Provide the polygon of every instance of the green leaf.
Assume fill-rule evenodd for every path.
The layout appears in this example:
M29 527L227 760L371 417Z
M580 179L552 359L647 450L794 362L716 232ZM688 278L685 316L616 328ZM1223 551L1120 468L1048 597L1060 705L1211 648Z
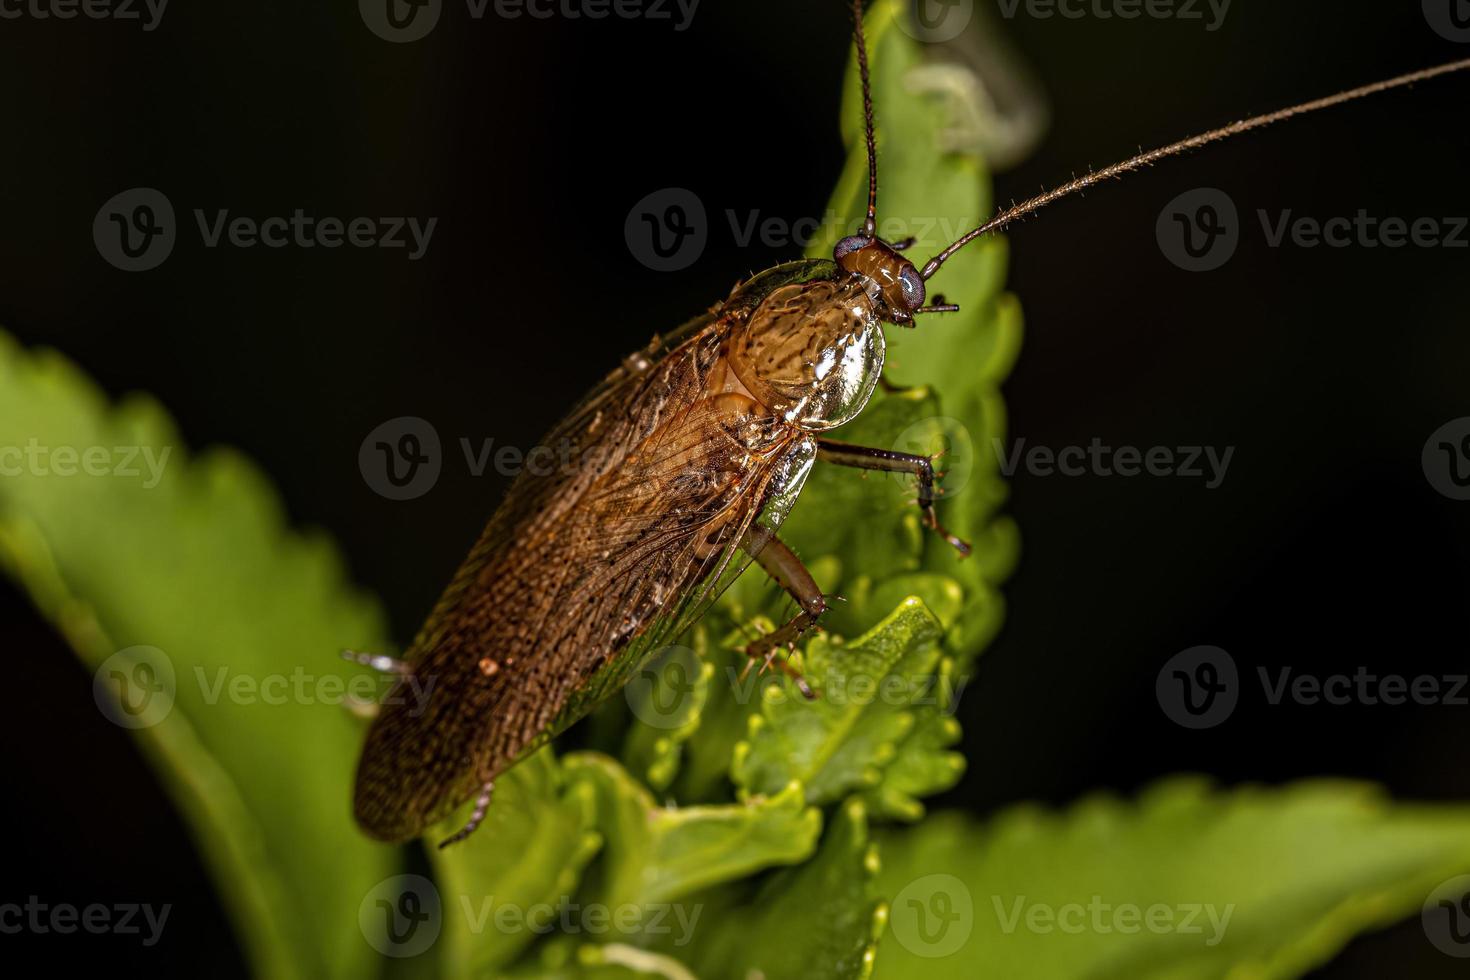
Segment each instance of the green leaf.
M944 656L926 679L932 679L932 689L919 692L923 703L915 707L913 729L899 744L891 762L881 770L879 782L863 790L861 794L875 817L916 822L926 814L921 798L949 790L961 779L966 767L965 756L950 749L961 740L960 726L953 716L964 680L957 675L954 660Z
M746 980L751 977L850 980L872 976L875 948L886 921L886 907L877 895L873 881L879 867L878 850L869 840L864 806L854 799L838 810L816 857L806 864L777 873L744 907L728 910L696 937L694 956L705 980Z
M745 696L750 686L739 679L748 659L738 649L743 640L741 632L734 630L725 611L715 610L695 632L703 637L714 636L719 629L727 633L719 643L702 639L697 642L714 671L706 688L698 736L684 746L682 765L673 789L673 796L686 803L726 802L734 797L728 776L735 748L744 739L750 714L756 709L756 699ZM741 582L753 579L749 574L742 577Z
M550 748L544 748L497 779L494 800L479 831L452 848L432 852L445 910L444 944L445 974L451 977L486 976L505 965L537 938L541 918L565 904L579 883L584 868L600 847L601 837L595 830L595 800L591 785L568 785ZM473 802L430 831L430 840L444 839L464 825Z
M900 383L925 386L878 398L836 437L851 443L940 455L941 517L975 544L974 557L959 562L945 543L921 526L913 478L817 465L782 532L826 592L838 595L823 624L830 638L809 640L802 663L820 690L822 666L840 636L860 636L903 599L917 595L943 623L949 657L938 676L955 689L1001 624L1005 608L996 587L1014 567L1019 544L1014 524L995 515L1006 493L995 454L981 451L1004 432L1004 414L997 388L1019 349L1020 323L1017 304L1001 294L1005 250L993 241L957 258L940 285L964 307L960 314L932 317L914 330L889 329L889 374ZM892 237L917 234L916 251L938 250L990 207L979 161L940 150L935 133L946 125L946 102L913 92L906 79L921 60L918 46L892 23L904 5L880 0L867 14L883 175L880 212ZM952 785L962 771L962 761L950 750L958 732L945 704L905 712L869 712L848 731L849 754L836 757L826 786L802 768L812 800L829 802L861 786L876 815L912 820L923 812L916 798ZM729 666L715 649L717 671L704 705L701 735L685 748L686 773L675 785L679 799L716 799L723 792L736 747L746 742L751 718L767 711L740 683L728 680ZM755 753L741 760L736 782L770 791L784 785L793 770L828 751L821 725L803 725L802 705L786 705L792 725L748 736ZM753 567L722 600L708 632L733 648L748 643L755 623L767 629L788 617L792 605ZM866 165L854 71L850 69L843 121L851 155L831 207L848 218L807 253L827 255L836 236L859 222L866 199Z
M563 944L543 957L543 961L503 975L503 980L699 980L688 968L674 958L622 943L609 943L600 945L589 944L578 946Z
M926 398L923 418L909 418L909 425L874 444L907 452L944 452L938 467L949 470L939 514L949 528L974 546L973 556L962 561L933 533L921 536L922 563L915 564L908 549L887 560L954 578L965 590L965 609L948 628L948 645L963 676L998 630L1005 609L995 588L1012 573L1020 547L1015 523L997 514L1007 495L998 450L1006 436L1005 407L998 388L1019 354L1023 322L1017 301L1002 292L1006 268L1005 240L992 236L957 253L932 279L929 290L961 305L961 313L924 317L913 330L889 329L885 374L894 384L927 387L900 397ZM982 162L971 156L941 151L938 134L948 128L953 105L908 86L908 75L923 62L920 46L894 24L907 8L897 0L878 0L865 18L871 57L880 169L879 232L885 238L917 237L912 253L920 260L941 250L991 212L989 185ZM830 207L845 220L827 224L828 236L813 242L808 255L827 255L838 237L859 225L866 206L866 173L860 93L855 70L849 69L841 123L851 153ZM886 410L895 399L889 396L835 434L838 439L859 443L874 412ZM867 566L856 566L842 554L846 571L881 582L891 568L869 554ZM889 529L865 518L862 530L887 546ZM824 520L835 511L813 507ZM790 520L801 519L800 502Z
M880 620L906 598L917 597L944 627L952 626L964 611L965 597L963 589L954 579L934 573L921 571L896 575L878 582L865 575L859 575L850 582L842 597L844 601L836 603L826 624L827 630L843 635L856 635Z
M625 736L622 758L627 769L656 791L666 790L677 775L683 746L698 731L715 668L707 657L706 631L695 631L691 636L692 647L674 646L666 649L625 687L624 694L634 719Z
M589 900L612 910L628 904L640 907L675 901L701 889L743 877L765 868L804 861L813 853L821 826L821 812L805 805L801 788L793 785L776 794L740 804L663 808L613 760L593 752L567 756L564 765L572 781L584 781L596 790L598 821L605 843L599 869L601 877Z
M794 781L805 786L810 803L832 802L857 789L878 785L882 769L896 758L898 743L911 733L915 722L914 703L929 691L940 659L940 624L918 599L908 599L865 635L848 645L829 635L811 640L801 661L805 675L821 696L808 702L787 682L770 682L762 688L761 711L750 718L748 741L736 747L732 772L736 784L749 794L771 794Z
M660 699L684 686L666 664L632 691L584 732L598 748L620 750L633 774L595 752L555 759L546 751L502 777L485 826L468 841L432 858L448 914L440 960L449 974L684 978L681 952L648 932L589 942L586 935L535 936L485 923L485 902L531 907L573 896L609 908L680 900L731 913L748 931L711 917L705 926L737 945L752 932L780 938L775 947L740 948L724 967L747 961L780 975L863 976L881 920L868 880L875 869L861 800L842 806L814 861L823 817L807 801L835 802L857 789L875 814L913 819L921 797L958 776L948 700L927 705L906 685L892 704L861 706L835 698L843 680L871 667L875 677L955 676L993 634L1004 610L994 590L1015 561L1015 529L995 516L1005 486L975 447L1004 428L996 384L1014 356L1020 329L1013 302L1000 295L1005 250L993 241L956 259L937 284L967 309L914 331L889 331L892 380L954 384L881 397L840 438L909 451L946 452L944 519L976 543L977 556L960 566L919 523L911 480L819 468L786 530L823 588L846 594L804 657L815 682L830 684L826 704L779 707L768 699L777 678L739 680L752 624L771 629L790 613L790 600L756 571L735 585L691 642L707 655L684 699ZM180 677L242 670L256 679L302 668L339 679L338 648L386 649L380 612L348 592L331 548L288 535L265 482L238 457L219 453L187 466L177 450L161 483L144 488L121 479L74 481L59 495L29 479L0 485L0 555L94 666L123 645L160 646ZM263 976L359 976L372 968L353 913L396 866L398 851L364 842L348 822L349 781L361 735L343 711L293 705L262 711L199 696L180 683L173 713L139 735L187 810ZM910 92L906 73L919 62L918 47L891 25L900 3L878 0L868 16L884 157L883 234L919 234L919 249L937 248L990 206L979 161L938 150L943 102ZM110 416L97 395L74 378L51 400L0 375L0 437L86 444L175 445L168 422L147 404ZM833 206L850 216L862 194L865 164L852 91L843 119L851 155ZM111 665L127 678L151 664L148 652L123 654ZM787 867L751 907L758 872ZM449 833L464 817L460 812L435 831ZM669 799L663 807L638 779ZM739 755L739 787L729 779Z
M0 557L8 574L22 585L97 677L96 692L109 717L127 723L189 823L259 976L360 978L375 957L358 929L355 911L376 882L393 872L399 853L361 837L350 820L350 786L361 726L341 705L344 688L374 697L385 688L337 659L341 648L384 649L384 617L373 600L349 588L338 553L324 537L289 532L272 489L252 464L236 453L217 451L189 459L173 426L156 403L135 397L114 410L91 382L54 352L26 353L0 333L0 446L21 448L29 458L0 481Z
M1249 788L1217 793L1201 780L1175 779L1153 788L1134 804L1103 797L1084 801L1062 815L1024 806L983 824L958 814L939 814L917 829L883 835L882 891L892 902L891 924L878 955L878 975L886 980L968 978L978 975L1055 980L1184 980L1188 978L1297 976L1324 962L1358 932L1384 926L1418 911L1437 884L1470 870L1470 806L1394 805L1373 787L1339 782L1315 782L1278 789Z

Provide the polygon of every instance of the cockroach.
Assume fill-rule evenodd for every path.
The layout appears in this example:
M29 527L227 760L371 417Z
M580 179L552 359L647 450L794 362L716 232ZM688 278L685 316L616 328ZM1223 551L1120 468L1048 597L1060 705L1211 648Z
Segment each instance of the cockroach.
M470 799L477 800L467 823L439 846L465 839L483 821L496 777L617 691L663 644L689 627L753 560L799 605L791 620L745 647L752 662L781 666L809 698L813 693L780 654L823 616L828 600L777 531L816 462L912 475L924 524L964 555L970 547L943 528L936 511L934 465L929 457L836 442L823 435L860 414L883 376L886 325L911 329L918 317L959 309L926 293L926 283L959 250L1061 199L1167 158L1291 118L1470 67L1470 59L1449 63L1236 122L1094 171L1000 212L918 266L904 255L909 242L887 242L876 235L878 176L862 0L852 0L868 167L866 215L858 232L837 242L832 258L792 261L752 276L706 313L625 359L546 438L545 445L570 445L577 464L549 474L521 473L402 659L347 653L353 660L401 675L394 691L414 677L420 698L388 697L370 727L356 776L354 815L366 834L391 843L411 839Z

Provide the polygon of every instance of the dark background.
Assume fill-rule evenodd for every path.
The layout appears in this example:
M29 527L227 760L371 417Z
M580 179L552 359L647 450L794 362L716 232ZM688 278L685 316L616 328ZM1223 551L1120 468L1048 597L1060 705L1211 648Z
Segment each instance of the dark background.
M389 45L366 31L352 3L170 6L157 31L111 22L0 21L0 91L7 93L0 175L0 323L24 342L62 348L113 393L151 390L174 412L190 445L239 445L274 476L296 521L329 529L344 546L357 580L386 598L398 637L408 638L504 489L452 462L431 494L404 504L378 497L358 474L357 447L371 428L398 415L424 416L451 445L460 435L530 446L582 390L648 335L705 308L743 274L792 256L791 250L738 246L719 222L700 261L677 275L652 272L628 254L622 222L636 199L667 185L692 188L715 216L729 209L791 219L821 214L842 158L835 119L849 36L841 3L704 0L686 32L666 22L472 19L452 0L435 34L417 44ZM1172 725L1154 702L1154 677L1169 655L1201 643L1222 645L1251 678L1258 664L1307 672L1464 673L1469 507L1435 493L1420 468L1420 447L1440 424L1470 414L1464 249L1269 248L1252 217L1257 208L1323 217L1470 215L1467 77L1341 109L1177 161L1058 207L1013 231L1011 284L1027 315L1025 351L1005 390L1013 434L1035 445L1236 446L1227 481L1213 492L1190 479L1015 477L1010 508L1024 531L1023 565L1007 588L1009 620L961 704L969 776L943 803L984 812L1022 798L1061 804L1099 786L1126 792L1174 770L1204 771L1229 782L1334 774L1377 780L1405 798L1470 798L1463 758L1470 712L1452 707L1267 706L1256 686L1227 724L1197 734ZM1022 197L1084 169L1243 115L1470 53L1429 29L1418 4L1298 3L1235 4L1218 32L1197 22L1016 17L1003 27L1045 86L1055 119L1029 162L997 180L999 198ZM95 712L88 675L14 589L0 586L13 696L3 717L10 840L4 899L174 902L174 919L153 951L121 937L29 937L54 963L98 959L181 975L238 957L186 833L126 736ZM186 220L194 207L248 214L439 216L428 257L411 264L400 250L204 249L191 224L162 268L126 275L99 258L89 230L102 201L135 185L161 188ZM1192 275L1169 264L1155 242L1154 221L1167 201L1199 185L1225 189L1249 218L1239 253L1221 271ZM1322 977L1458 976L1413 923L1357 941Z

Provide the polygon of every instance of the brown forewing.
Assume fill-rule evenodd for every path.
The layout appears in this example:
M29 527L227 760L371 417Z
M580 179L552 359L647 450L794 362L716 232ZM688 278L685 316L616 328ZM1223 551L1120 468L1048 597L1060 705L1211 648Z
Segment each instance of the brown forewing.
M365 831L384 840L407 840L438 820L540 741L592 678L635 645L643 650L688 622L690 613L707 604L714 581L728 582L736 547L756 517L776 462L798 434L766 417L747 398L710 396L711 382L723 371L721 349L729 323L710 315L683 328L688 338L666 353L650 347L613 373L544 441L558 456L555 472L541 476L523 470L406 655L415 676L396 685L369 732L357 776L354 811ZM763 432L753 453L750 431Z

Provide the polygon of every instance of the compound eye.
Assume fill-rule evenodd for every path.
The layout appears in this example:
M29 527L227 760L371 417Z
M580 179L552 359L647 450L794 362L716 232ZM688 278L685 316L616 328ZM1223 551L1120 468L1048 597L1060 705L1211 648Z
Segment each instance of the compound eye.
M839 260L850 253L871 244L874 239L860 235L854 235L842 239L835 245L833 256L834 260Z
M909 312L913 312L923 306L926 298L926 289L925 284L917 269L910 265L902 270L899 275L899 280L902 291L903 300Z

